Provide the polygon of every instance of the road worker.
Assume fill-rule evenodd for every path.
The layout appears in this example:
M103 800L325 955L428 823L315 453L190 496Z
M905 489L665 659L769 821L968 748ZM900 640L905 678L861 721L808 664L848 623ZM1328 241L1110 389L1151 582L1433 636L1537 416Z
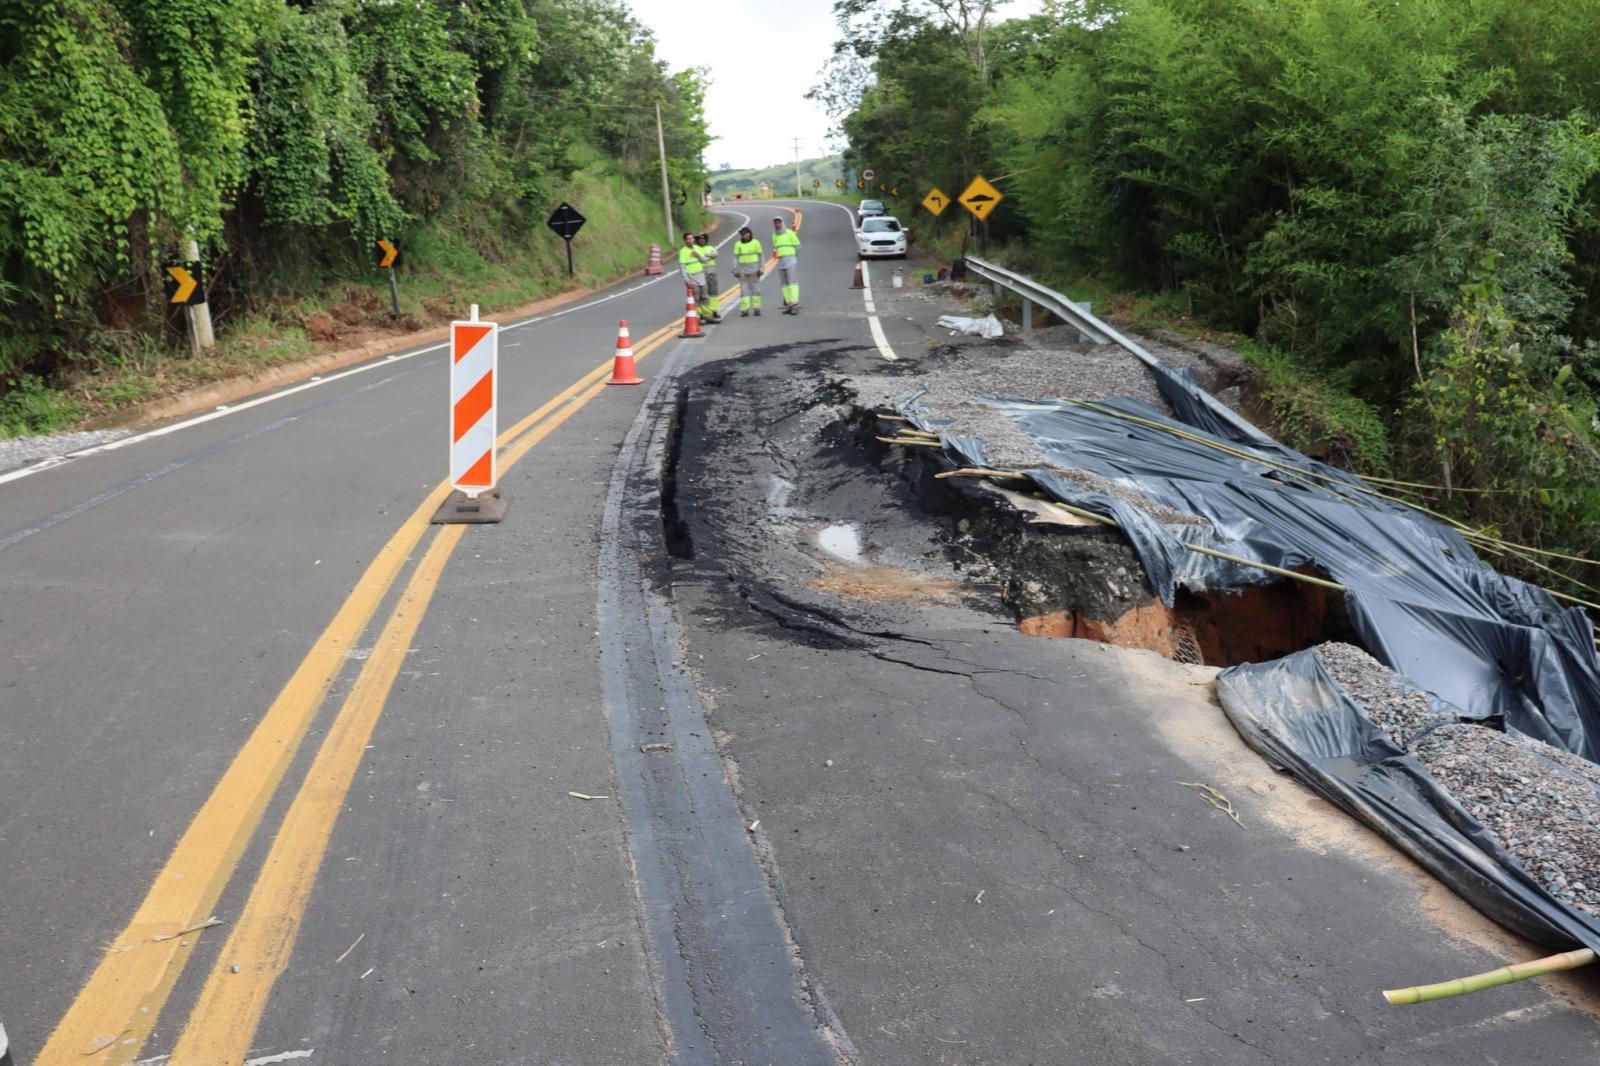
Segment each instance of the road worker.
M739 236L733 247L735 258L735 274L740 280L740 317L748 317L753 310L756 317L761 317L761 296L759 284L764 253L760 241L754 238L752 229L747 226L740 229Z
M773 218L774 233L772 240L772 251L777 256L782 285L783 313L793 315L799 312L798 257L800 242L797 233L787 228L781 215Z
M696 238L696 250L703 256L704 268L708 299L716 317L720 319L720 286L717 265L718 249L710 243L708 233L699 233Z
M714 309L710 304L705 276L706 257L698 247L696 235L686 231L683 236L684 244L680 249L678 255L680 270L688 288L692 294L701 320L707 322L715 321L713 314Z

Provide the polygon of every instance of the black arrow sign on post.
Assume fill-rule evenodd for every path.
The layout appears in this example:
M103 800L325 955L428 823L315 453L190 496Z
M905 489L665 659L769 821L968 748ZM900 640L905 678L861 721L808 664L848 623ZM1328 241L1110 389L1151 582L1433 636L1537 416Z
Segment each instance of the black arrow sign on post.
M562 202L555 210L547 221L547 225L566 242L566 247L569 277L573 275L572 240L586 222L586 218L567 202Z

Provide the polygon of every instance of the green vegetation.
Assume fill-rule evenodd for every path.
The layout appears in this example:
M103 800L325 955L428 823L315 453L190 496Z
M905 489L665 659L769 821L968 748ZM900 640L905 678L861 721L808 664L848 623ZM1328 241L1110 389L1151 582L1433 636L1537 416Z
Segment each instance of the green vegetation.
M1048 279L1093 277L1116 289L1146 294L1207 327L1249 338L1240 345L1259 370L1260 413L1290 442L1365 469L1439 487L1423 491L1431 507L1541 549L1586 555L1600 536L1600 255L1600 55L1591 46L1600 0L1545 4L1506 0L1048 0L1042 15L1006 20L995 0L839 0L842 41L815 95L831 107L849 141L846 164L872 163L896 180L955 191L975 172L996 179L1007 199L991 220L992 238ZM1600 583L1593 566L1563 561L1560 570L1575 581ZM1495 560L1527 576L1550 577L1527 556Z
M771 187L774 197L793 196L796 176L794 163L787 163L759 169L735 169L713 172L706 177L714 197L731 197L740 192L747 198L755 196L760 185L764 183ZM836 155L822 158L801 160L799 165L803 195L820 195L830 197L842 195L835 185L836 181L846 179L849 191L854 192L854 177L845 170L842 157ZM821 181L820 190L814 190L812 181Z
M659 103L666 131L669 178L685 222L698 223L706 131L699 71L668 73L647 33L617 0L401 0L391 3L331 0L41 0L0 10L0 433L49 431L87 413L313 351L312 320L329 314L381 322L382 277L370 264L371 241L384 236L400 243L403 322L415 327L471 302L494 308L532 299L567 284L563 246L543 225L551 208L568 199L590 218L575 244L579 281L596 281L642 265L645 248L662 227L654 111ZM190 236L200 242L219 345L199 366L185 359L181 320L162 301L161 264L179 259Z

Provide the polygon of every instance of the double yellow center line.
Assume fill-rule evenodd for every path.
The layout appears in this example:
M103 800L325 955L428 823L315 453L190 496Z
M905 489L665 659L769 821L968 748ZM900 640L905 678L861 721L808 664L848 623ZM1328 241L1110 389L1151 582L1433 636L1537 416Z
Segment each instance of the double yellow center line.
M334 617L278 695L180 839L131 921L112 944L36 1059L36 1066L129 1063L140 1052L199 936L170 936L209 917L341 668L429 528L429 520L450 490L447 481L435 487L377 554ZM274 978L286 965L322 854L354 771L446 561L466 528L445 525L415 569L327 735L273 845L261 875L208 980L172 1063L241 1063ZM606 387L609 359L499 436L500 469L505 472ZM651 333L634 352L640 360L665 343L679 327L676 322Z
M132 919L112 944L46 1043L34 1066L127 1066L142 1050L200 937L174 934L203 924L220 898L340 671L430 528L429 520L451 489L441 481L384 545L259 722L177 844ZM442 526L410 575L291 803L254 885L200 993L167 1066L238 1066L243 1063L276 979L287 966L332 831L363 754L446 564L467 527ZM498 437L500 471L504 473L604 389L613 363L608 359ZM640 361L665 343L681 328L676 320L647 336L634 351ZM721 294L719 308L738 300L737 289Z

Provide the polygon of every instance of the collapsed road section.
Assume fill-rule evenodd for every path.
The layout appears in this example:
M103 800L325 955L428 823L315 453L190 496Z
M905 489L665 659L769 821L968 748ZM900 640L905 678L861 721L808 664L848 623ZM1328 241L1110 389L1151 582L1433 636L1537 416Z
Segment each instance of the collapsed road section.
M903 363L883 365L866 349L838 340L760 350L701 368L685 379L664 483L662 519L673 547L676 596L698 625L749 634L746 661L705 673L708 709L749 818L775 822L773 767L750 731L762 717L742 694L757 686L764 701L784 684L771 642L807 648L806 662L857 655L928 678L925 685L961 682L1008 712L1054 716L1055 697L1029 709L1001 693L1015 673L1018 648L992 628L998 618L1011 618L1017 634L1084 637L1147 648L1177 662L1229 666L1366 642L1346 574L1315 556L1279 552L1273 564L1229 542L1239 562L1207 557L1199 568L1176 548L1172 594L1163 598L1130 528L1148 524L1181 545L1239 528L1179 495L1160 500L1139 492L1136 478L1051 462L1015 410L1035 413L1063 391L1063 376L1048 374L1052 354L1003 341L936 346ZM1506 840L1555 870L1545 885L1582 885L1543 905L1558 923L1506 923L1508 928L1554 947L1583 944L1586 853L1549 819L1533 843L1508 826ZM806 747L827 751L869 719L881 737L880 711L817 680L806 698L771 707L780 720L790 760ZM1101 380L1085 399L1104 407L1142 383L1154 396L1146 421L1178 420L1146 370L1129 359L1121 380ZM805 915L828 901L808 873L797 892L798 938L827 939ZM1417 960L1397 960L1344 981L1352 994L1373 994L1372 980L1412 975ZM1499 907L1390 834L1385 835L1497 919ZM1290 483L1281 451L1232 476ZM813 779L790 801L818 820L831 786ZM882 841L900 830L901 805L875 816ZM835 996L848 1029L862 1042L864 1033L846 994ZM811 853L805 860L782 862L792 890ZM1059 680L1079 677L1077 660L1066 659ZM981 400L990 395L1017 397L1014 409ZM1027 675L1045 681L1055 669L1032 664ZM1269 870L1278 860L1254 853L1247 861ZM1107 517L1122 511L1117 529L1078 512ZM1182 574L1205 574L1211 581L1186 587ZM1105 738L1084 732L1074 742L1093 747ZM1020 752L1030 764L1041 760L1031 742ZM1102 831L1126 835L1131 826L1108 822ZM1116 502L1096 512L1089 505L1100 495ZM1529 780L1527 793L1544 795L1546 783ZM788 836L775 836L776 849L797 847ZM1391 672L1365 656L1376 678ZM1052 477L1068 487L1053 494L1046 484Z

